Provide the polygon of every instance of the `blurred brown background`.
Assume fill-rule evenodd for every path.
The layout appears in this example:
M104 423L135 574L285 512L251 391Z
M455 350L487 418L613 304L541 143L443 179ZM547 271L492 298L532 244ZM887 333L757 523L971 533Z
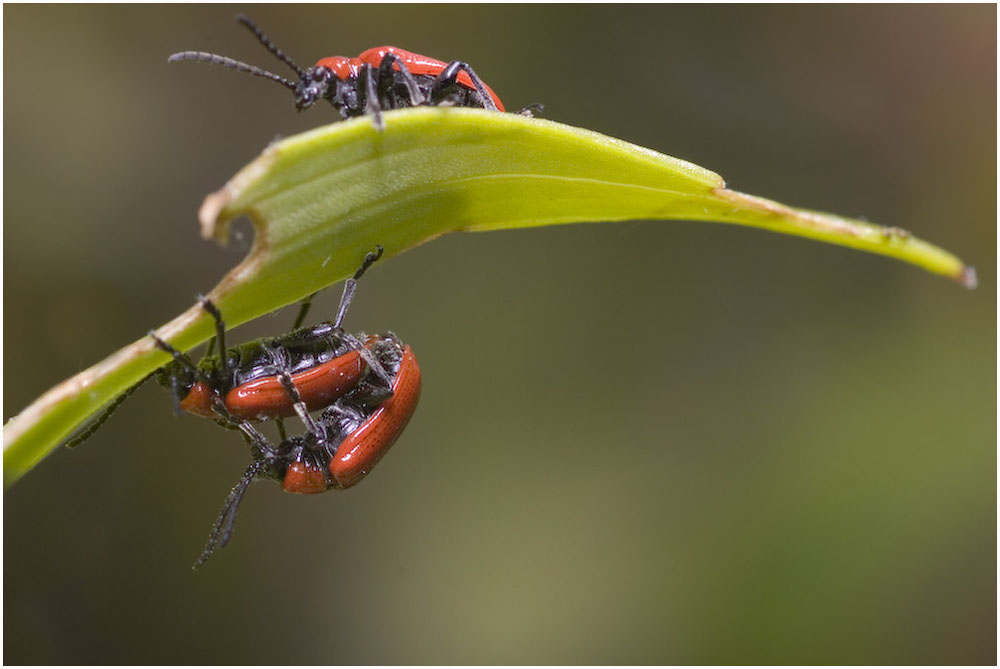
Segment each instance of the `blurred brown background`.
M255 6L246 10L301 64L386 43L472 64L512 108L544 101L548 118L596 130L693 161L725 176L732 188L792 204L904 227L957 253L978 268L982 286L973 293L899 262L797 239L721 225L647 222L449 236L374 267L362 286L348 325L371 331L394 329L417 350L426 377L421 407L403 438L368 481L347 493L300 498L263 482L249 490L233 542L197 574L190 571L225 495L249 461L241 440L200 419L172 416L169 396L153 384L139 391L85 447L55 453L4 495L4 663L955 663L995 664L996 466L996 8L992 6L795 7L409 6ZM285 72L232 18L241 7L102 7L4 6L4 419L48 388L178 314L241 258L250 241L224 250L199 239L195 214L200 202L272 140L333 120L326 107L296 115L289 92L267 82L205 65L165 63L176 49L207 49ZM283 332L294 317L290 309L240 329L233 339ZM324 293L314 316L333 314L340 288Z

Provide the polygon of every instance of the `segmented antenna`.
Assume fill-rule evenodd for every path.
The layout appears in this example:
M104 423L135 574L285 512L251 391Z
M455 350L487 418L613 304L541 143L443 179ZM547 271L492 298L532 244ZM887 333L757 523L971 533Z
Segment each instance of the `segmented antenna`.
M306 78L307 73L301 68L287 55L268 38L257 25L250 18L243 14L237 14L238 21L252 31L259 41L274 55L280 60L284 62L288 65L297 73L300 78Z
M225 547L231 537L239 505L248 487L254 480L264 465L264 461L258 460L250 465L239 482L231 490L219 515L213 526L209 539L202 553L192 568L197 570L209 559L217 546Z
M98 430L130 395L152 377L154 373L151 373L135 384L124 391L110 403L98 414L88 422L73 435L71 439L64 444L65 448L73 448L84 442Z
M168 62L176 62L188 60L207 62L272 80L294 91L296 87L295 83L275 74L257 67L228 57L201 51L183 51L168 56Z

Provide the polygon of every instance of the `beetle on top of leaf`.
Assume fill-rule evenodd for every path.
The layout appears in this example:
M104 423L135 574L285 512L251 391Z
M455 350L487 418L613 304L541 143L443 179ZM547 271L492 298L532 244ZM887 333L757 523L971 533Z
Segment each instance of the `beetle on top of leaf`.
M445 105L478 108L501 112L506 111L498 95L483 82L467 62L454 60L449 63L391 46L369 48L356 57L337 56L322 58L309 69L302 68L270 40L254 22L244 15L238 15L237 20L249 29L272 54L291 68L299 78L297 82L252 65L228 57L201 51L182 51L169 56L168 63L189 60L208 62L275 81L293 92L297 109L301 112L320 100L327 100L344 119L371 114L376 128L384 129L382 111L424 105ZM541 109L541 105L532 105L518 112L529 116Z

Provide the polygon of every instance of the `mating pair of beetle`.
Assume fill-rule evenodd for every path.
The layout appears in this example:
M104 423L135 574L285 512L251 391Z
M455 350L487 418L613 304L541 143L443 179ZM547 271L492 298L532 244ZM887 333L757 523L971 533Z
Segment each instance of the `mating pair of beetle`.
M254 460L238 484L230 492L196 567L207 561L217 544L224 546L231 535L238 507L248 486L259 476L279 480L286 492L308 494L347 488L359 482L392 446L414 413L421 390L421 374L413 351L390 332L384 335L350 335L341 327L361 276L383 251L379 246L346 283L335 321L304 328L298 327L308 310L311 297L304 302L292 333L260 339L231 348L225 347L225 323L213 302L203 298L200 305L215 319L219 355L206 355L198 364L151 332L155 344L175 359L156 373L159 383L171 389L179 410L216 420L222 426L239 430L251 447ZM276 420L282 440L276 447L255 427L254 422ZM287 437L282 419L297 415L307 428L303 435Z
M205 562L217 546L225 546L231 536L239 504L248 487L258 476L278 480L285 491L308 494L349 487L361 480L391 447L412 416L419 398L422 377L414 355L395 335L349 335L341 327L359 278L383 253L381 247L367 255L360 269L347 281L335 321L300 329L312 297L304 301L292 332L226 349L223 316L212 302L202 298L201 305L215 319L218 354L207 353L198 364L151 332L156 345L175 359L156 373L159 382L171 389L180 410L213 419L223 426L240 431L252 449L254 461L228 496L196 568ZM424 105L450 105L506 111L498 96L482 82L467 62L444 62L393 47L375 47L355 57L325 57L306 71L289 58L246 16L237 17L270 52L297 72L298 83L229 57L198 51L185 51L171 55L168 61L197 60L216 64L272 80L292 90L300 111L325 98L345 119L369 113L378 129L383 129L383 110ZM68 445L79 444L101 425L134 388L122 395ZM276 421L282 441L275 447L253 424L269 420ZM296 415L306 426L305 434L288 437L281 419Z
M215 420L220 426L239 431L252 449L253 462L228 495L195 568L202 566L218 546L225 546L231 536L240 502L248 487L258 476L279 481L286 492L308 494L351 487L365 477L396 441L416 409L421 389L421 373L413 351L390 332L383 335L348 334L341 327L362 275L383 253L382 246L367 254L361 267L346 281L335 321L300 328L314 295L304 300L292 331L282 336L261 338L227 349L225 342L225 324L218 308L208 298L200 298L201 307L215 319L215 338L198 364L150 330L154 344L175 359L126 391L65 445L72 448L90 437L131 393L152 376L172 393L177 410ZM282 441L275 446L258 430L254 423L274 420ZM305 434L288 437L282 419L296 415L305 425ZM217 343L219 354L211 353Z

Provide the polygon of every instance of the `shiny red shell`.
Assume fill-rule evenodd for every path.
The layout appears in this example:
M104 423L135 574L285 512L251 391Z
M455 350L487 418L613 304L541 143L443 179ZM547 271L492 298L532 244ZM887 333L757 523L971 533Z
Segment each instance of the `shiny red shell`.
M355 387L365 371L366 364L358 351L351 351L345 354L309 369L291 375L292 381L309 411L314 411L329 405ZM239 418L247 420L262 420L294 416L295 412L291 397L276 376L268 376L245 383L229 391L224 398L224 402L230 413ZM181 409L200 416L214 417L211 402L212 392L202 382L194 384L180 404Z
M213 391L204 383L199 381L194 384L183 399L179 403L180 408L185 411L199 416L211 418L215 416L212 406L212 399Z
M356 78L362 65L368 64L378 68L386 54L391 53L405 63L414 76L425 75L436 76L446 67L447 63L396 47L388 46L380 46L366 50L356 57L330 57L319 60L315 66L329 68L339 79L344 80ZM475 90L472 80L464 70L458 74L457 80L464 87ZM494 91L484 83L485 88L499 111L506 111L504 105ZM398 64L393 67L398 71Z
M323 469L317 466L303 462L293 462L288 467L282 483L283 490L290 493L311 494L325 492L328 488L327 476Z
M409 346L405 346L400 366L392 385L393 396L388 399L340 444L330 463L330 471L335 487L343 489L358 483L388 451L408 423L416 408L421 390L421 374L414 355Z

